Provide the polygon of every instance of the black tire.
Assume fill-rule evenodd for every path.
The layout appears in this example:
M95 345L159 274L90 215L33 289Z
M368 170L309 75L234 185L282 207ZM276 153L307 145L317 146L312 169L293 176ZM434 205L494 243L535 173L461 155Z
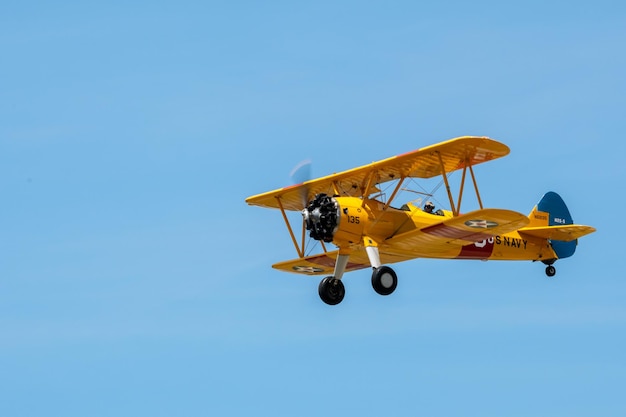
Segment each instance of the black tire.
M345 288L341 280L337 279L332 276L328 276L323 279L320 283L318 289L319 295L323 302L329 305L336 305L340 303L343 299L345 295Z
M389 295L394 292L397 286L397 276L394 270L387 266L383 266L374 269L372 275L372 285L374 289L378 294L383 295Z
M548 267L547 265L545 272L548 277L552 277L556 274L556 270L554 266L550 265Z

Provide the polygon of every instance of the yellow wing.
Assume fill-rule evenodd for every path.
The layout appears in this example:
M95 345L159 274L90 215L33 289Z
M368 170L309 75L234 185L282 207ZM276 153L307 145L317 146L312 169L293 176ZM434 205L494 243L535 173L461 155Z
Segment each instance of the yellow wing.
M520 233L542 238L561 241L571 241L596 231L596 229L590 226L580 225L575 225L560 225L540 227L526 227L519 229Z
M303 209L303 201L308 201L318 193L325 193L329 195L350 196L362 197L368 188L368 183L372 185L407 177L424 178L429 178L458 170L468 166L472 166L505 156L509 153L509 149L506 145L486 137L465 136L453 139L407 153L389 158L356 168L309 181L296 185L279 189L250 197L245 200L248 204L271 208L280 208L281 203L285 210L293 210L298 211ZM372 193L375 189L370 187Z
M450 218L434 225L428 226L421 229L408 232L390 238L385 242L386 250L391 251L396 250L406 252L415 251L419 248L421 252L434 253L449 250L451 245L460 246L482 241L494 235L503 234L519 229L529 223L528 217L515 211L500 209L481 209L456 217Z
M287 272L309 275L332 275L338 253L338 250L328 252L277 263L271 267ZM349 260L346 271L350 271L372 267L365 251L362 247L351 251ZM390 264L414 258L413 256L400 256L391 254L381 253L381 261L385 264Z

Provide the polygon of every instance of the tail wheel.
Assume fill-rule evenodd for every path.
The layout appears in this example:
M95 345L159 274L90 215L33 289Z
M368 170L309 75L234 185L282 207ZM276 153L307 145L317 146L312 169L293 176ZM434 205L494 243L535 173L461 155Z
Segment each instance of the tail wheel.
M550 265L548 267L547 265L545 272L548 277L552 277L556 274L556 270L554 266Z
M397 276L393 269L387 266L382 266L374 269L372 275L372 285L374 289L378 294L383 295L389 295L394 292L397 286Z
M345 295L345 288L341 280L337 279L332 276L328 276L323 279L320 283L318 288L319 296L326 304L331 305L336 305L340 303L343 299Z

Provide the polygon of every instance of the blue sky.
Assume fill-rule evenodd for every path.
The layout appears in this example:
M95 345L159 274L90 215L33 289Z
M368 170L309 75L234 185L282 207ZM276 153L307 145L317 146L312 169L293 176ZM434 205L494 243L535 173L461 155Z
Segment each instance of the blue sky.
M22 2L0 6L0 186L3 196L0 248L0 414L8 416L268 415L285 416L404 415L459 416L623 416L626 412L623 391L626 380L626 284L623 279L623 234L619 214L624 205L626 72L626 7L620 2L384 2L179 2ZM317 296L318 279L272 271L270 264L296 256L279 213L245 205L245 197L290 184L289 171L304 158L313 159L313 175L325 175L463 135L486 135L508 144L510 156L476 168L484 204L528 213L546 191L555 190L565 199L576 222L595 226L599 231L581 240L575 256L557 263L557 277L546 279L542 264L421 260L396 265L399 287L389 298L374 294L366 270L345 275L346 299L335 308L324 305Z

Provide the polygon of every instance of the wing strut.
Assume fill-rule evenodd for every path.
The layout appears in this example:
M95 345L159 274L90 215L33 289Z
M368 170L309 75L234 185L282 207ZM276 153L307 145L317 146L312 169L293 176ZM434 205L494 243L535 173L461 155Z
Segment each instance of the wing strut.
M404 181L406 177L404 176L402 176L399 181L384 207L383 210L385 210L388 208L395 197L400 188Z
M482 202L478 188L475 176L471 165L469 165L469 168L473 182L476 194L479 204L480 208L483 209L483 205Z
M481 210L484 208L473 169L470 160L466 159L464 164L460 186L459 194L456 206L455 205L446 173L444 168L443 161L441 154L437 152L441 166L441 169L443 178L450 203L451 208L455 217L460 214L462 199L465 185L467 170L469 169L478 202Z
M368 176L368 181L366 186L365 189L361 189L362 194L363 198L362 203L362 207L364 207L366 199L370 192L371 187L375 176L375 172L373 170Z
M466 159L466 164L463 169L461 182L461 186L459 192L459 196L457 200L457 202L456 213L460 213L460 210L463 193L464 189L464 185L466 176L467 168L467 161Z
M281 201L280 197L276 197L278 205L294 245L298 254L299 258L304 258L305 242L305 235L304 224L303 222L302 241L302 248L298 244L290 223L286 215L285 210Z
M439 159L442 175L446 188L447 193L449 198L451 210L452 210L455 217L458 216L458 211L455 206L449 183L447 177L445 169L445 167L441 154L438 150L437 155ZM464 187L462 183L461 188Z

